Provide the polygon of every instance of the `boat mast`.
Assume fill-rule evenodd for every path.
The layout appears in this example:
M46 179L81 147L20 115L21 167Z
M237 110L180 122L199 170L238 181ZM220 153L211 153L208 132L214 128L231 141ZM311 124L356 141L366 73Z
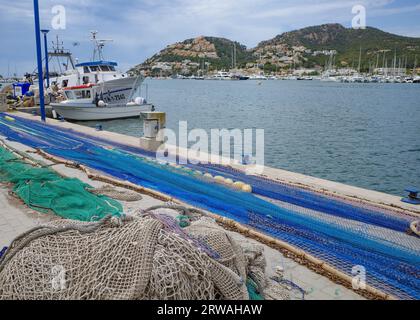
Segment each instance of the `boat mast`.
M58 66L60 73L63 73L62 66L60 60L61 56L62 57L66 58L66 64L65 62L66 72L69 68L69 63L74 71L75 67L75 65L71 52L68 50L64 49L64 44L62 40L60 43L59 37L60 36L56 35L56 42L52 41L53 49L52 51L48 52L49 61L50 61L55 57L57 60Z
M92 41L94 45L94 49L93 54L92 61L100 60L104 60L103 53L103 49L106 43L107 42L111 42L114 40L110 39L102 39L100 40L96 37L98 33L98 31L91 31L92 37L91 41ZM97 59L95 58L98 57Z
M231 55L231 67L233 70L234 66L234 50L232 46Z
M395 78L396 75L396 65L397 61L396 63L397 58L396 53L396 48L394 51L394 55L393 70L393 74Z
M236 52L235 44L234 42L233 47L233 69L237 68L235 66L236 61L235 63L235 52L236 54L235 50Z

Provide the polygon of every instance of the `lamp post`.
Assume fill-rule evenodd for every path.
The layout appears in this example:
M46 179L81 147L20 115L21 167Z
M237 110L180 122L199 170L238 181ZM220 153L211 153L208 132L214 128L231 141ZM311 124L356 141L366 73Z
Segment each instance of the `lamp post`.
M45 59L46 77L46 87L48 88L50 87L49 70L49 63L48 48L47 35L49 31L50 30L44 29L40 31L43 33L44 37L45 55Z
M40 108L42 121L45 122L46 120L44 94L43 73L42 62L41 41L40 30L39 7L38 0L33 0L34 9L35 27L36 46L37 60L38 72L39 90Z

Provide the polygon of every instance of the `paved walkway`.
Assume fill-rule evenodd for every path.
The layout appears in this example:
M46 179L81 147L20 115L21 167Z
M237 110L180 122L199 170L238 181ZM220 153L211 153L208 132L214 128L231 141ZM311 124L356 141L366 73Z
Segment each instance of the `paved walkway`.
M20 234L40 224L56 219L58 218L51 215L39 213L28 208L18 199L9 194L9 189L4 186L0 186L0 249L9 245L14 238Z

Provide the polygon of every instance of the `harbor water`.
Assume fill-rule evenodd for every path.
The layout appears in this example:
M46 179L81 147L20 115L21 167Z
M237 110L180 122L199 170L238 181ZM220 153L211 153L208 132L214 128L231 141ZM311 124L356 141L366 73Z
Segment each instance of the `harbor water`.
M167 127L177 131L179 121L188 121L189 129L202 128L208 131L214 128L241 129L256 128L265 130L265 164L273 167L396 195L404 195L404 187L420 185L420 86L415 84L347 84L316 81L263 81L260 86L257 81L207 81L185 80L146 80L148 97L158 110L167 113ZM81 122L80 124L91 126L101 123L104 129L133 136L141 136L142 126L138 118L97 122Z

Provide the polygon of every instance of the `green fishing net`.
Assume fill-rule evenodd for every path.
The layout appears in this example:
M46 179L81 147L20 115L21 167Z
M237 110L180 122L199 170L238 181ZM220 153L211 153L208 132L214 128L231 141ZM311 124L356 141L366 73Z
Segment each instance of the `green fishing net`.
M50 168L36 167L24 162L5 149L0 147L0 182L9 183L13 183L13 192L31 208L44 213L52 212L64 218L69 219L83 221L97 221L109 215L120 216L123 211L123 209L120 203L105 196L97 195L91 193L86 190L93 188L77 179L62 177Z

